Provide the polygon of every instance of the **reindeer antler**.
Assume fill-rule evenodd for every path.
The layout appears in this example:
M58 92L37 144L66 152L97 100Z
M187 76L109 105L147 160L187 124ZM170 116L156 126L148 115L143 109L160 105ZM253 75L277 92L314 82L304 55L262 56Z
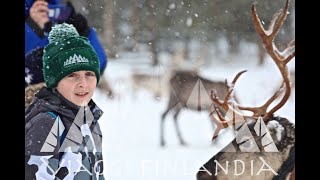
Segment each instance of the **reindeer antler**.
M238 73L237 74L234 78L230 86L228 84L226 79L225 82L228 87L228 93L224 99L224 101L221 101L214 91L215 90L211 90L211 100L220 106L227 111L229 108L229 101L234 98L232 94L232 93L234 89L235 84L240 76L248 70L244 70Z
M256 114L258 115L262 115L264 120L270 118L270 116L284 105L288 99L291 93L290 82L288 74L287 64L295 55L295 49L294 40L292 40L284 51L280 52L274 44L274 40L276 36L280 30L287 16L289 7L289 1L291 0L286 0L285 8L283 10L281 9L273 16L267 31L264 29L258 16L256 12L256 8L255 4L252 5L251 10L252 15L254 23L256 30L263 42L264 46L269 54L276 64L279 69L284 80L285 87L285 94L279 103L268 112L266 112L266 106L263 114ZM282 85L279 90L280 92L282 89ZM277 98L275 98L268 104L270 105L272 101ZM278 22L276 20L279 18Z
M234 78L230 86L229 86L226 78L225 82L228 87L228 92L223 102L217 96L216 94L212 89L211 94L211 100L217 104L225 110L228 111L230 106L230 101L235 99L232 93L234 89L235 84L240 76L248 70L244 70L240 72L234 77ZM236 112L234 111L232 111L233 115L232 118L233 116L232 120L229 120L229 121L224 118L219 111L219 110L213 103L214 109L214 111L209 115L213 118L212 119L217 126L217 127L214 132L212 139L213 140L217 137L221 129L229 127L229 126L228 122L231 121L234 125L236 121L235 117ZM215 118L213 114L215 112L217 112L218 118L219 119Z
M274 39L280 30L287 16L288 12L289 4L289 0L286 0L285 8L280 10L276 13L275 13L270 22L270 24L267 30L265 30L256 12L256 8L255 4L252 5L251 10L253 20L256 30L260 37L268 53L276 64L283 78L283 82L279 90L274 93L268 101L259 107L250 107L238 106L239 109L253 112L253 116L249 116L254 119L258 119L260 116L266 121L278 110L286 103L291 93L290 80L288 74L287 64L295 55L295 42L293 39L287 46L287 48L280 52L274 43ZM211 97L212 101L216 103L220 106L227 111L230 109L230 102L234 97L231 95L233 91L234 86L237 80L244 71L242 71L237 74L229 88L228 94L223 101L219 100L212 90ZM218 115L219 121L212 116L216 124L218 122L224 126L219 126L214 133L214 139L220 130L224 127L228 127L226 120L221 115L219 111L215 108ZM285 93L283 97L278 104L273 107L270 111L267 111L269 107L276 98L282 93L285 88ZM237 112L234 113L238 114Z

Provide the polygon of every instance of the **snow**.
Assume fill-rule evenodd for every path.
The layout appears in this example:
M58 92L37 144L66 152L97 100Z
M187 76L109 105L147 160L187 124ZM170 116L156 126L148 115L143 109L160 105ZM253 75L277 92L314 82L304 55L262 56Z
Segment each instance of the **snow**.
M99 121L103 135L104 174L107 180L122 180L128 177L133 180L174 180L172 179L194 180L198 169L229 142L233 137L226 131L222 131L225 139L217 141L215 145L211 145L211 139L213 132L207 113L184 110L180 113L178 120L182 135L188 146L180 146L175 132L172 114L167 115L165 123L165 139L167 143L167 147L160 147L160 118L167 105L168 97L163 97L156 99L149 91L139 90L137 94L132 93L129 78L133 69L140 69L155 74L168 71L166 68L170 59L169 55L162 53L160 55L161 64L153 69L151 66L150 53L136 52L134 53L119 53L117 59L109 59L107 70L105 74L109 81L116 95L113 99L109 99L104 92L97 90L93 98L104 113ZM248 70L239 79L235 87L235 91L239 98L242 105L249 106L255 106L262 105L280 86L282 81L279 71L272 59L266 58L264 66L258 66L256 55L248 44L243 49L241 53L233 56L229 56L227 61L215 56L209 55L210 65L205 65L200 68L200 74L208 79L221 80L227 78L229 83L239 71ZM293 89L290 99L286 103L276 114L295 122L295 102ZM294 58L288 65L290 70L294 70Z

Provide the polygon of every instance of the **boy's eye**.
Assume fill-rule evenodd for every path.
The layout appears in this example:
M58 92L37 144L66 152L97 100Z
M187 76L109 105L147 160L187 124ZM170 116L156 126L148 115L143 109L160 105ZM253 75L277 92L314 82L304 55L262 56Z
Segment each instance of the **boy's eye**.
M69 73L68 77L76 77L76 74L74 73L70 74Z
M93 72L87 72L86 75L89 76L95 76L95 73Z

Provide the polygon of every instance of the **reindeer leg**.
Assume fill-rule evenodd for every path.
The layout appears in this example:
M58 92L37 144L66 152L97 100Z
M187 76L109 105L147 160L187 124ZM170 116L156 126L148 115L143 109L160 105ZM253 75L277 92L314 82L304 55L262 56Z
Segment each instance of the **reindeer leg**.
M177 118L181 110L181 108L177 108L177 109L174 115L174 123L177 135L179 139L181 145L185 146L186 144L181 135L181 133L178 122L178 118Z
M167 110L163 113L161 117L160 128L160 145L161 147L165 146L164 133L164 124L165 118L167 114L171 109L172 108L167 108Z
M165 146L164 133L164 123L165 117L168 112L168 109L162 116L160 124L160 146L163 147Z
M164 122L165 118L169 111L179 103L179 101L177 101L174 103L172 103L173 100L170 96L170 100L168 106L168 107L164 113L163 113L161 117L160 130L160 144L162 147L165 146L164 133ZM172 104L174 105L171 105Z

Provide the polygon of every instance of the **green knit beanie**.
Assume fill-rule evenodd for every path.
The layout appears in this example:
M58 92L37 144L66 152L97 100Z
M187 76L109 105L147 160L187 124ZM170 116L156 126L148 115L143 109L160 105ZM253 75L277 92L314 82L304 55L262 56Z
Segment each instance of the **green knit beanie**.
M86 70L95 72L97 79L97 85L100 78L100 65L98 57L94 49L87 38L79 35L79 34L73 25L65 23L53 26L48 38L50 43L43 49L43 74L45 82L48 88L52 88L56 87L60 80L66 76L74 72L82 70Z

